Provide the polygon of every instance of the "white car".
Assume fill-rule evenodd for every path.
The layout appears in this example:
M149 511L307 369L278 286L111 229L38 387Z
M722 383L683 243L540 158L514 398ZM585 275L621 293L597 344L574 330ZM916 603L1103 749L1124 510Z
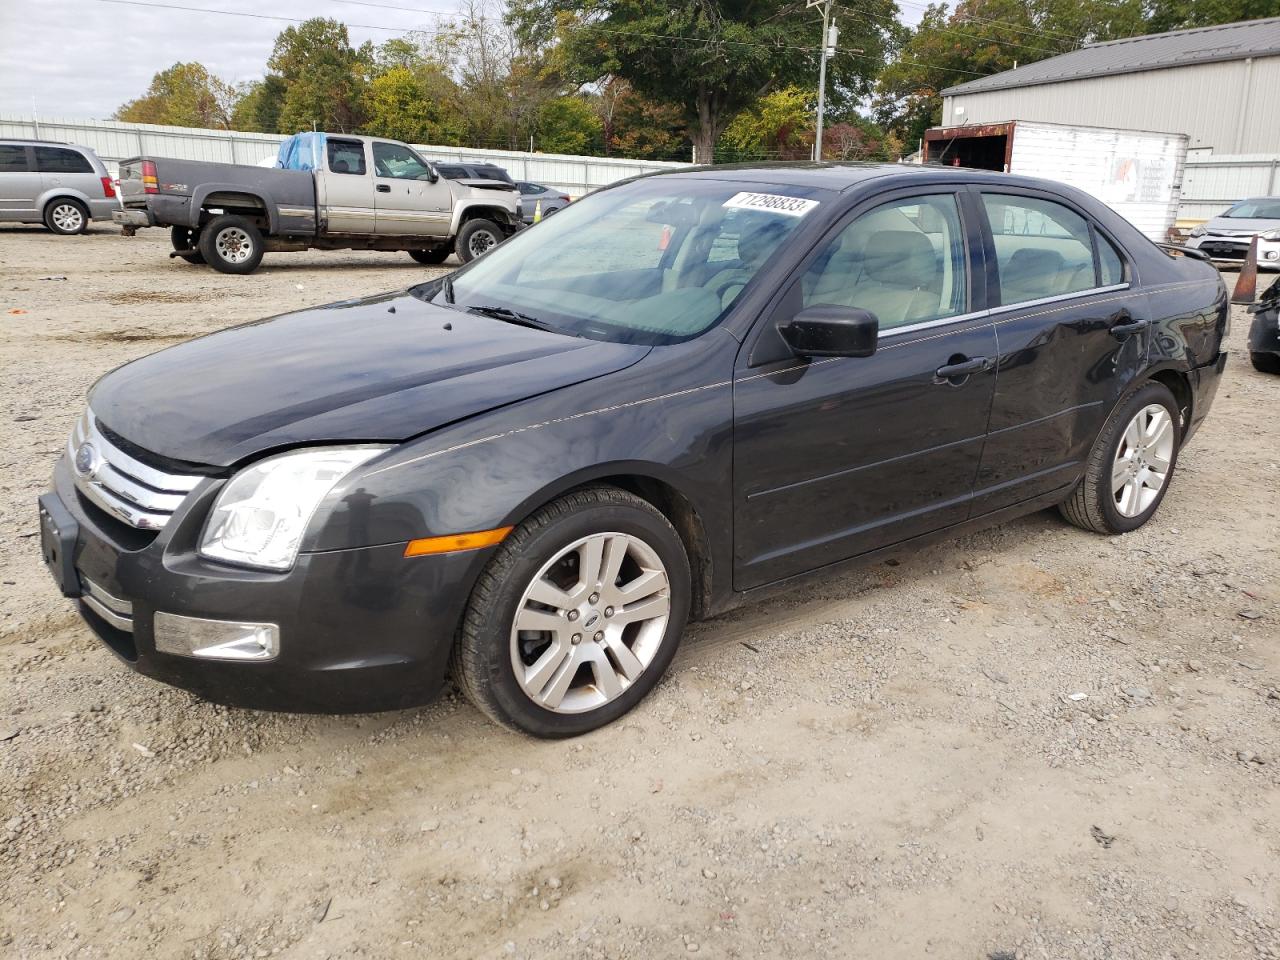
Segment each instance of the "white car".
M1187 246L1205 252L1215 261L1240 264L1246 257L1253 237L1259 237L1258 264L1260 269L1280 270L1280 197L1260 197L1238 201L1224 212L1192 230Z

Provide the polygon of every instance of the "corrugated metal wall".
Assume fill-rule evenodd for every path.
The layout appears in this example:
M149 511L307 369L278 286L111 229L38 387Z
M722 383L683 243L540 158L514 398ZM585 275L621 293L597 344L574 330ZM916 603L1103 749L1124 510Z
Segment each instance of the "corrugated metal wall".
M284 137L275 135L129 123L41 118L38 123L29 117L0 115L0 137L33 138L66 141L90 147L103 159L114 176L119 160L142 154L197 160L254 165L275 154ZM507 169L514 179L538 182L577 195L624 178L658 170L690 165L681 163L475 149L428 145L414 145L428 159L495 163Z
M1184 182L1183 199L1179 212L1179 221L1197 222L1206 220L1220 213L1236 201L1250 197L1280 195L1280 154L1264 155L1212 155L1188 158ZM1280 142L1280 131L1276 138Z
M1220 154L1273 153L1280 144L1280 56L1254 60L1222 62L968 94L944 98L942 126L1002 122L1017 119L1189 134L1191 148L1208 147Z

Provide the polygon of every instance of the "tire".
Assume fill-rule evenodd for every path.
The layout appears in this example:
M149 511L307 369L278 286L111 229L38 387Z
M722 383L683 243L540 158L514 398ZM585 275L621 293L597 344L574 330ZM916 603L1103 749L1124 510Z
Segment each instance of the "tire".
M242 275L252 273L261 262L264 251L264 242L258 227L249 219L240 215L217 215L201 228L198 244L201 255L207 263L219 272Z
M688 618L691 591L689 561L681 540L667 519L647 501L614 487L593 487L571 493L541 508L506 537L482 573L471 596L453 652L452 674L469 700L495 722L540 738L560 738L580 735L616 720L637 704L660 679L674 655ZM591 545L605 540L599 554L605 562L616 547L624 550L613 590L631 588L637 592L629 599L596 586L575 572L589 562ZM555 630L515 630L518 611L530 622L551 625ZM565 604L558 608L529 595L536 585ZM609 601L652 615L648 618L629 621ZM543 663L542 681L532 666ZM540 702L527 689L542 691ZM659 616L665 598L668 612ZM566 677L557 692L556 679ZM517 678L517 658L523 673Z
M1131 390L1116 407L1096 439L1086 463L1085 475L1071 495L1059 508L1065 519L1082 529L1105 534L1119 534L1138 529L1153 516L1167 492L1175 472L1182 431L1179 409L1170 389L1157 381L1147 381ZM1156 440L1141 435L1160 433ZM1161 409L1168 423L1160 420Z
M446 246L429 250L409 250L408 252L412 259L422 264L431 265L438 265L443 263L453 251Z
M179 253L179 258L190 264L200 265L206 262L204 256L198 250L200 230L181 226L174 226L171 230L171 243L175 251L195 250L197 252L187 253Z
M504 238L502 231L492 221L484 219L473 219L465 222L459 232L455 242L455 251L461 263L467 263L501 243Z
M46 206L44 212L44 223L50 231L60 235L77 235L86 232L90 219L88 208L81 201L68 197L62 197L51 200Z
M1252 364L1257 371L1270 374L1280 374L1280 355L1272 353L1258 352L1251 352L1250 357Z

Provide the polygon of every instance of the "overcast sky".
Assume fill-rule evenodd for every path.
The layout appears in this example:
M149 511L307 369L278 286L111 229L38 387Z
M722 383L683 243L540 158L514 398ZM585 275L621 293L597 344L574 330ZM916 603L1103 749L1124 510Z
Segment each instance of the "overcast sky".
M31 115L33 98L42 117L108 118L121 104L142 94L155 73L179 61L199 61L223 79L236 83L260 78L278 32L293 24L287 18L331 17L347 23L354 45L370 39L377 43L412 30L433 28L440 19L429 12L449 12L459 7L459 0L191 0L138 0L137 5L97 0L0 0L0 113ZM234 11L255 16L229 15L220 11Z
M34 104L40 115L49 118L106 119L124 102L142 95L154 74L176 62L199 61L221 78L236 83L261 78L276 35L294 21L322 15L346 22L354 45L370 40L377 43L412 30L432 30L441 18L436 14L456 11L462 0L152 0L0 0L0 113L30 116ZM919 19L920 0L902 0L903 18L909 23Z

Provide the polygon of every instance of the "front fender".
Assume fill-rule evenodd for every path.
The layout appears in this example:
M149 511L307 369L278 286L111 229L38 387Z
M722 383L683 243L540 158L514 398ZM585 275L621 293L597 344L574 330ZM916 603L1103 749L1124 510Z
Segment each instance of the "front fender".
M494 198L463 198L455 200L450 229L450 236L456 236L459 231L468 211L477 208L498 209L506 213L509 223L516 224L519 220L516 211L517 200L505 200L500 197Z

